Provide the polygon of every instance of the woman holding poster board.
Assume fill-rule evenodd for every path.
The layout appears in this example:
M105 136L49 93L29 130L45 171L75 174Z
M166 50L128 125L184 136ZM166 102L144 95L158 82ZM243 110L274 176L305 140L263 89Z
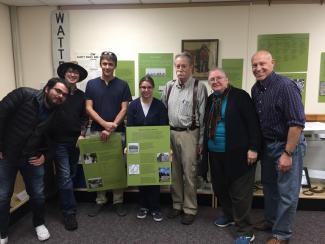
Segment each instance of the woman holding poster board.
M148 75L146 76L140 79L139 84L140 93L140 97L131 102L128 108L127 117L127 126L151 126L168 125L168 117L167 110L162 102L153 97L154 79ZM139 186L139 202L140 206L139 210L137 214L137 218L142 219L146 218L149 213L152 215L154 220L159 222L163 220L163 218L160 209L160 186Z

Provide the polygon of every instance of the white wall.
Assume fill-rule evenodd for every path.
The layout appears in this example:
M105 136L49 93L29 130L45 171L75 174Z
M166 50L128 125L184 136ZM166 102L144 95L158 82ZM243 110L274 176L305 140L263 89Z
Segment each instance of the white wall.
M72 59L79 52L98 52L109 50L115 52L120 60L132 59L137 62L138 52L171 52L175 54L181 51L181 39L220 39L219 54L219 65L222 58L244 58L244 87L248 92L254 82L250 67L250 57L256 51L257 43L257 35L261 34L294 33L310 33L310 41L306 97L306 113L315 113L320 114L325 113L325 104L317 102L318 97L320 52L324 52L325 38L325 5L315 4L308 4L282 5L219 6L211 7L136 9L70 10L71 54ZM22 51L24 80L27 86L39 87L39 83L45 81L52 76L50 17L53 7L20 7L18 12Z
M14 69L12 49L11 35L10 22L9 8L1 3L0 6L0 71L1 75L0 90L0 101L7 93L15 88L15 80Z

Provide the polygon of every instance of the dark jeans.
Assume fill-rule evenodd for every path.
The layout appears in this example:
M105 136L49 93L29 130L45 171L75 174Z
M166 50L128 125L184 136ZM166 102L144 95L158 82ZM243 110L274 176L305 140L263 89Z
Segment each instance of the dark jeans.
M233 181L231 181L227 178L225 170L225 164L227 163L225 159L225 153L218 153L210 152L209 157L211 173L211 178L213 189L222 208L224 215L230 219L234 220L236 224L236 235L240 235L246 232L251 232L252 230L251 222L250 217L250 212L252 203L253 193L253 188L255 176L255 165L250 168L246 173L237 179Z
M150 212L160 211L160 188L159 184L158 186L154 185L156 186L139 186L139 203L141 208L146 208L150 210Z
M263 153L261 161L261 168L265 208L264 209L264 215L266 220L273 223L273 227L272 231L273 235L282 240L290 239L292 235L292 229L298 203L301 184L303 161L306 149L306 142L304 136L301 135L297 146L292 157L292 165L291 169L285 172L281 172L278 168L278 161L284 150L287 142L274 142L266 143L263 148Z
M57 144L55 158L58 187L60 199L60 206L62 211L64 215L75 214L76 212L76 202L74 194L73 183L72 178L74 177L79 159L79 150L74 143L60 143L62 144Z
M19 170L23 178L27 192L30 197L29 201L31 209L33 213L33 223L34 227L44 224L44 206L45 202L44 191L44 169L43 165L39 166L34 166L30 164L26 161L20 161L12 162L5 159L0 160L0 232L5 234L8 232L10 212L10 201L14 190L14 186L17 173Z

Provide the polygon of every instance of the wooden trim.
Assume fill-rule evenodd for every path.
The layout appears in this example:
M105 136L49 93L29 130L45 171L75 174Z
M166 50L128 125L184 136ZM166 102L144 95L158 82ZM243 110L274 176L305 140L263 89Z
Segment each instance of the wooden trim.
M306 116L306 121L311 122L325 122L325 114L308 114L304 115Z

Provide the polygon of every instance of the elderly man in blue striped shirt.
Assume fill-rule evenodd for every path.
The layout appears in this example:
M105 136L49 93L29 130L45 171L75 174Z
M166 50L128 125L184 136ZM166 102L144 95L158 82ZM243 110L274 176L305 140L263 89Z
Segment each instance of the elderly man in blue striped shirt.
M288 243L292 235L292 230L293 222L297 207L301 182L303 161L306 145L302 132L305 122L305 116L300 91L296 84L288 78L275 73L273 69L275 63L270 52L262 50L255 53L252 58L252 71L257 80L252 89L252 96L259 119L263 136L264 142L261 159L262 173L262 179L265 209L264 212L264 220L255 224L255 228L261 230L272 230L272 236L267 240L266 244L284 243Z

